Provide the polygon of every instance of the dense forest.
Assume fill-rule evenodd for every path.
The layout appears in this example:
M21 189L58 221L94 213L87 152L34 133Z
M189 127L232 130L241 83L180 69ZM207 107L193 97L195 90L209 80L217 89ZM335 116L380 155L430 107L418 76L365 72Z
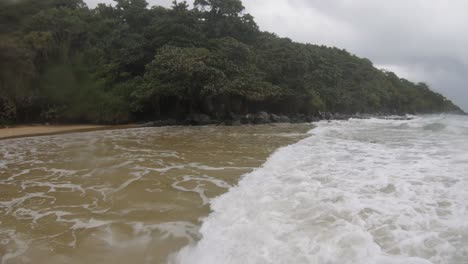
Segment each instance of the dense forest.
M286 115L316 115L320 112L343 113L387 113L391 114L447 112L462 112L459 108L441 95L433 92L423 83L416 84L400 78L393 73L375 68L370 60L357 57L342 49L299 43L260 30L252 16L247 13L240 0L195 0L192 8L185 2L174 1L171 8L157 6L149 7L145 0L116 0L114 5L101 4L91 9L81 0L0 0L0 123L43 122L73 122L118 123L164 119L182 120L193 114L204 114L218 120L261 111Z

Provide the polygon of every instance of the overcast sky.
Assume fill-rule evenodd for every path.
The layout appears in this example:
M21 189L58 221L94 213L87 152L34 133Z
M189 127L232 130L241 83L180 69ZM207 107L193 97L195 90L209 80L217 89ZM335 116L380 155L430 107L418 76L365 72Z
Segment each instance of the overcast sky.
M253 15L262 30L273 32L282 37L288 37L295 41L343 48L361 57L366 57L373 61L376 67L393 71L400 76L416 82L422 81L428 83L432 89L443 94L468 111L468 14L468 0L243 0L247 12ZM152 5L160 5L169 6L171 0L147 0ZM111 3L113 0L84 0L92 7L97 2Z

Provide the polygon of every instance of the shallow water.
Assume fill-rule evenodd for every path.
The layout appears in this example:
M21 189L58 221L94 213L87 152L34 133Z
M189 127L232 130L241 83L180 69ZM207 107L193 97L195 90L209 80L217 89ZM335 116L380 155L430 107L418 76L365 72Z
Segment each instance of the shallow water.
M348 264L357 263L387 264L391 263L408 264L468 264L468 117L456 116L417 117L413 120L383 120L379 119L321 122L309 137L293 145L282 148L274 153L261 168L243 177L237 186L233 187L226 193L212 200L211 207L213 211L203 222L200 232L202 238L172 255L169 262L194 264L237 263L249 264L276 263Z
M238 182L240 176L260 166L273 151L279 147L296 142L306 137L311 125L267 125L261 126L223 127L217 126L193 127L145 128L17 139L0 141L0 264L29 263L164 263L169 253L175 252L189 243L195 243L199 238L200 218L209 215L209 200L223 193Z

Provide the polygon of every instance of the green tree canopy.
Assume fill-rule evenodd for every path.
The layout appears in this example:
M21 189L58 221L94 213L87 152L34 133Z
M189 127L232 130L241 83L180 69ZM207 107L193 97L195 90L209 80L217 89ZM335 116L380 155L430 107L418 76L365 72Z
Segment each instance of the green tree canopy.
M287 38L281 38L272 33L260 31L253 17L247 13L240 0L195 0L192 9L186 1L173 1L172 7L150 6L146 0L116 0L114 5L99 4L90 10L82 0L0 0L0 122L96 122L115 123L169 117L184 118L193 113L203 113L215 117L259 111L268 111L279 114L300 114L315 115L322 111L345 113L367 112L408 113L462 112L458 107L441 95L431 91L427 84L421 83L416 84L401 78L391 72L376 69L368 59L360 58L342 49L295 42Z

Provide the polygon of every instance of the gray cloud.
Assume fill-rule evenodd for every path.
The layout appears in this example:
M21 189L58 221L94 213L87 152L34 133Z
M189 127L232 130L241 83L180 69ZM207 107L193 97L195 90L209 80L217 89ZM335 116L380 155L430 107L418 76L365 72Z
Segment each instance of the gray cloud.
M359 56L371 59L377 67L391 70L408 79L416 82L423 81L427 83L435 90L448 97L468 111L468 48L468 17L465 12L468 8L468 0L392 0L332 0L328 1L318 0L244 0L247 11L253 15L262 30L266 30L297 41L343 48ZM171 0L153 0L148 2L152 5L169 5ZM100 0L86 0L91 6Z

